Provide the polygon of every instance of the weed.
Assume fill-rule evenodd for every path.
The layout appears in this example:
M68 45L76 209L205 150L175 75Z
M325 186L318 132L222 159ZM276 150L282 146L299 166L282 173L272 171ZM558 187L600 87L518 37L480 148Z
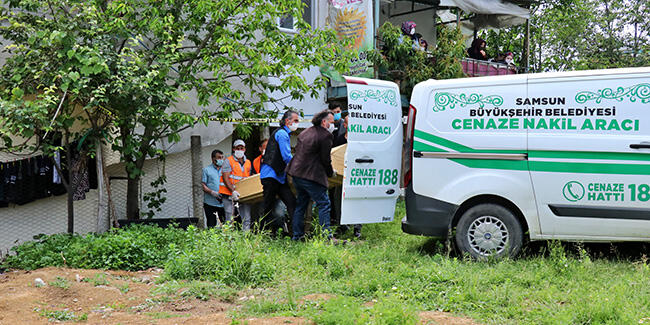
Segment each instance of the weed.
M184 314L175 314L164 312L147 312L146 315L151 317L154 319L165 319L183 317L187 317L190 315Z
M49 283L50 286L57 287L63 289L69 289L70 287L70 282L66 279L62 277L58 276L57 276L55 280L50 282Z
M117 285L117 287L120 291L120 292L124 294L128 293L130 289L129 284L130 283L125 283L121 285Z
M104 286L111 284L107 277L105 273L98 273L92 278L85 278L81 281L91 283L95 286L105 285Z
M40 316L45 317L51 322L70 321L75 321L77 322L86 321L88 317L86 313L82 314L78 316L71 312L66 309L62 310L35 309L36 313L38 311Z

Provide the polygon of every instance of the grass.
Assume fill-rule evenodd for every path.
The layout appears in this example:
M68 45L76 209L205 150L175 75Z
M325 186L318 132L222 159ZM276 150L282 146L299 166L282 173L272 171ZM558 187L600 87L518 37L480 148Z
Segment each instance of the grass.
M399 203L394 222L363 226L363 241L345 245L333 245L319 238L298 243L287 239L271 239L267 236L246 234L230 229L201 231L193 228L183 233L171 229L172 236L164 251L146 251L147 256L169 256L155 261L154 266L166 267L160 285L152 293L160 299L218 299L238 304L230 314L235 320L244 322L248 317L291 316L304 317L318 324L415 324L421 311L443 311L470 318L485 324L634 324L650 322L650 265L643 253L644 245L632 245L632 255L625 251L630 245L579 245L554 242L532 244L518 259L478 262L454 255L445 249L445 243L428 238L403 234L399 222L404 213L404 205ZM121 238L138 238L136 231L154 235L164 243L165 232L136 228L113 234ZM20 252L30 254L29 246L46 256L58 256L61 252L47 250L32 243ZM310 294L327 294L329 299L311 301L302 298ZM75 251L85 251L80 239L75 239ZM110 237L101 237L101 243L115 242ZM88 280L95 284L103 282L100 278ZM89 265L106 264L102 261L91 261ZM125 248L119 254L135 254ZM120 261L112 260L111 264L122 265ZM35 263L43 263L41 259L32 258Z
M373 324L403 324L412 323L419 311L436 310L469 317L488 324L625 324L636 323L650 316L650 266L644 256L629 258L619 254L590 252L590 246L561 244L554 242L533 245L517 260L477 262L450 254L444 249L444 243L432 239L402 233L399 223L405 207L399 205L395 223L368 225L363 228L364 242L352 245L336 246L317 240L297 244L286 240L267 241L266 253L274 262L275 275L272 281L264 285L266 293L234 313L235 317L270 315L304 316L320 324L368 323ZM313 293L326 293L334 295L334 299L319 303L292 303L296 298ZM373 299L378 302L368 306Z

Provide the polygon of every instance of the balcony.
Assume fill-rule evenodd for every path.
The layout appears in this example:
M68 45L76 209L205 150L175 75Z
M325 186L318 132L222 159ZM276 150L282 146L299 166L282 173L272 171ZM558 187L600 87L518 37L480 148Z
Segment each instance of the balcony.
M461 62L465 75L469 77L491 76L517 74L517 68L513 66L509 66L505 64L501 63L492 62L473 59L469 58L464 58Z

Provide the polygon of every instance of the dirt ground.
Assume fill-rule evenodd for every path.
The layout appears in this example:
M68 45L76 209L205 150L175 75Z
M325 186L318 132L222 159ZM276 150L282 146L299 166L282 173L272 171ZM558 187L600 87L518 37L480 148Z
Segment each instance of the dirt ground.
M77 321L89 324L229 324L233 322L227 313L238 305L224 302L214 298L206 301L193 298L163 299L157 300L150 290L156 286L154 282L162 270L156 269L137 272L90 270L59 268L45 268L32 271L10 271L0 275L0 325L31 324L45 324L69 317L68 324ZM422 324L466 325L476 324L471 319L460 318L439 312L424 312L420 314ZM270 325L281 324L311 324L307 319L292 317L271 317L267 318L244 318L241 323ZM329 299L331 295L317 294L303 297L302 300L314 300ZM34 281L38 278L42 279L46 285L41 287Z

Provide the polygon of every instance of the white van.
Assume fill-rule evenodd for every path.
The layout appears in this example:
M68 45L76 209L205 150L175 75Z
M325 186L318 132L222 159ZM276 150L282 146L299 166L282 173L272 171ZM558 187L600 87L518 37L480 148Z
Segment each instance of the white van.
M603 70L423 81L414 88L407 123L403 171L394 160L398 150L395 143L402 141L402 130L393 123L383 145L368 147L361 135L350 129L344 185L343 218L351 223L378 222L378 216L386 217L386 212L377 210L395 202L385 186L371 193L372 186L350 183L352 170L374 168L362 158L372 155L375 164L382 164L382 170L400 169L406 194L406 216L402 222L402 230L408 233L439 237L454 235L458 248L476 258L511 256L517 255L525 238L532 240L553 239L590 242L603 241L650 241L650 68ZM396 85L384 81L348 78L349 106L363 113L349 117L349 125L359 124L359 116L367 119L366 110L376 114L391 108L385 105L375 105L383 92L398 90ZM360 199L361 190L372 194ZM373 199L367 205L362 204L363 199Z

